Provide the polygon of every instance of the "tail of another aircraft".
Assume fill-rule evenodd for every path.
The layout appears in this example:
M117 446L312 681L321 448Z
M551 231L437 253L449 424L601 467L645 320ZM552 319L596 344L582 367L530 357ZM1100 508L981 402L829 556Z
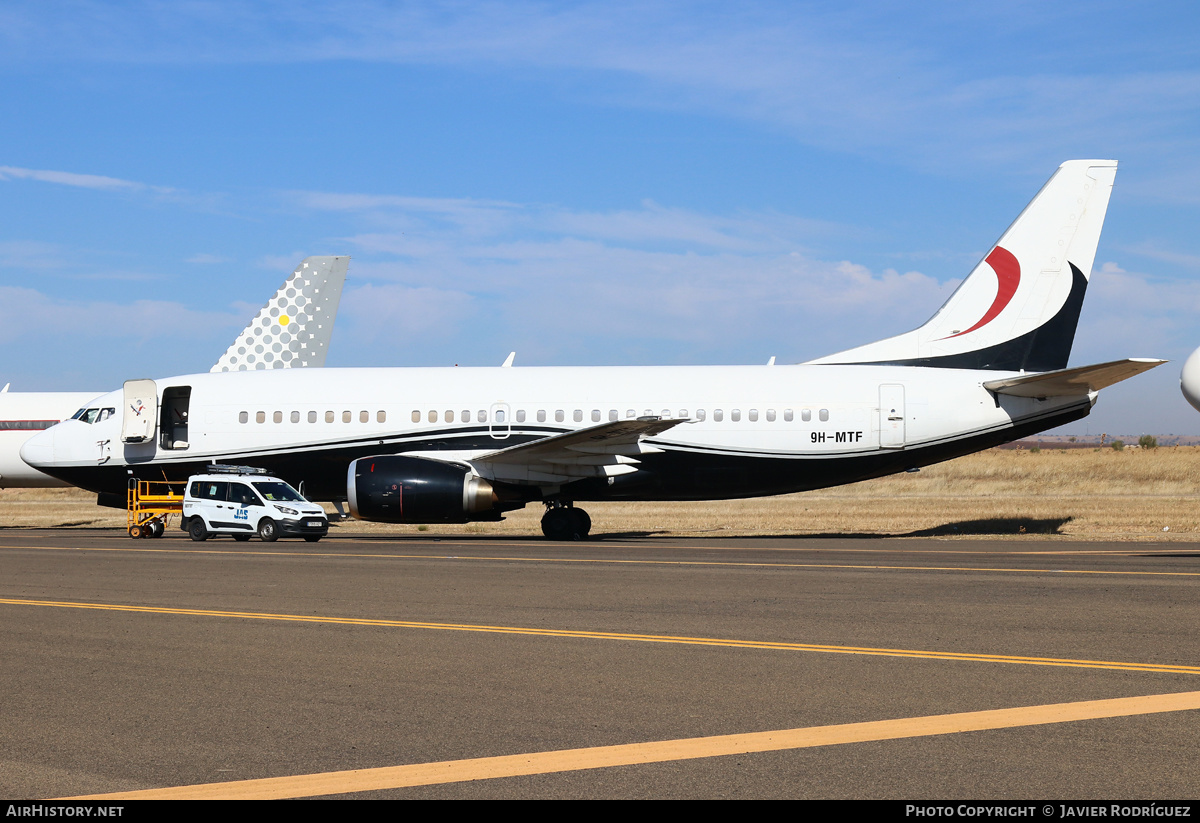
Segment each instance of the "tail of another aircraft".
M320 367L324 365L349 261L349 256L307 257L270 299L210 371L215 372L307 367Z
M917 330L809 362L816 364L875 364L1043 372L1066 367L1117 168L1116 160L1074 160L1063 164L937 313Z

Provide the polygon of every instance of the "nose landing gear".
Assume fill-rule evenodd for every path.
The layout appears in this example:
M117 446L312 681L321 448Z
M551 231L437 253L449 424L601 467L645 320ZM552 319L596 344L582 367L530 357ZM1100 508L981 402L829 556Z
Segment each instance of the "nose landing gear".
M587 539L591 528L591 520L589 516L584 510L573 507L569 502L565 504L559 501L546 501L547 510L542 519L541 524L544 535L551 540L563 541Z

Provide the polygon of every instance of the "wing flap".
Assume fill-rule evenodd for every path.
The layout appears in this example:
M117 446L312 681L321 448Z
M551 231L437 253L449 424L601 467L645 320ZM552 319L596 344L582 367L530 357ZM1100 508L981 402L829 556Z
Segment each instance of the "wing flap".
M637 471L637 455L662 451L642 442L642 438L658 434L686 421L681 419L666 419L659 417L643 417L611 422L548 437L476 457L470 461L481 474L496 479L530 483L557 483L588 477L610 477Z

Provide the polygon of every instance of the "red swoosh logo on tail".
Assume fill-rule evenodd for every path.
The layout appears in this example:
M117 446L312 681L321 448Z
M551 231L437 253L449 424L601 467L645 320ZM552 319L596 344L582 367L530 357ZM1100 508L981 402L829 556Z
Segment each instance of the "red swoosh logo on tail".
M998 278L998 292L992 304L979 321L968 329L941 339L949 339L967 334L984 326L996 317L1010 302L1020 284L1020 264L1012 253L1000 246L996 246L985 260L994 270Z

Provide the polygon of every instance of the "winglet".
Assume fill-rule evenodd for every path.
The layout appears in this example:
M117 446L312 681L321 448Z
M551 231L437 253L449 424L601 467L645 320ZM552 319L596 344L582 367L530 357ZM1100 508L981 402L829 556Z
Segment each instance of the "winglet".
M264 306L210 371L217 372L306 367L320 367L324 365L350 258L346 256L307 257Z
M515 351L514 351L509 353L509 354L501 366L505 368L512 367L515 357Z

